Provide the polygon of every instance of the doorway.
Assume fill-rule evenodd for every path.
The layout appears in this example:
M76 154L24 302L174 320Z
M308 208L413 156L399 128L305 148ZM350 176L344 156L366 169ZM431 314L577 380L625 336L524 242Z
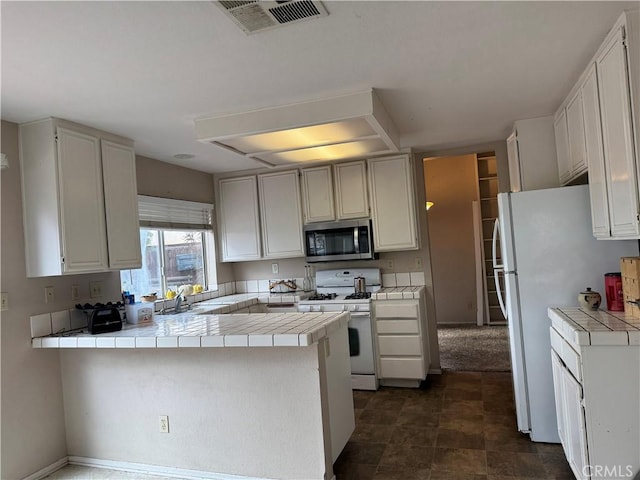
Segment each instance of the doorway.
M498 213L497 203L498 181L496 157L494 151L461 155L423 158L425 190L428 204L429 244L434 286L434 300L436 313L441 366L445 370L490 371L505 371L510 369L508 337L506 323L499 306L493 277L492 258L492 241L493 225Z

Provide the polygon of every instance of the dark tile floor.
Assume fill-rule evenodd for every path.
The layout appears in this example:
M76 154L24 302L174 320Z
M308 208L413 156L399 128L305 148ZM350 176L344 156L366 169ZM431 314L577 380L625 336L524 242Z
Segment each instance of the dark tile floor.
M537 479L574 479L560 444L531 443L528 436L517 432L510 372L446 372L441 375L430 376L422 389L382 388L376 392L354 391L356 426L355 431L333 467L338 480L502 480Z

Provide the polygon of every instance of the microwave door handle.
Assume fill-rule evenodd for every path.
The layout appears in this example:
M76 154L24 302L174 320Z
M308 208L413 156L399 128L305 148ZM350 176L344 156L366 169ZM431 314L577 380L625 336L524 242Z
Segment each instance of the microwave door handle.
M354 227L354 237L353 235L354 243L354 248L355 252L353 253L358 253L360 252L359 243L359 229L358 227Z

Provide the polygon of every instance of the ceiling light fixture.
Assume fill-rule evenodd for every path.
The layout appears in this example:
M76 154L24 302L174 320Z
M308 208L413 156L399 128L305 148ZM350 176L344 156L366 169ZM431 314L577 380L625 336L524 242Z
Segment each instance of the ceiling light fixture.
M192 154L181 153L173 155L174 158L180 160L188 160L194 158L194 155Z
M199 119L195 119L196 137L199 141L220 146L270 167L301 162L315 162L364 157L388 153L395 153L399 151L398 135L395 126L374 90L370 89L364 92L325 99L281 106L234 114Z

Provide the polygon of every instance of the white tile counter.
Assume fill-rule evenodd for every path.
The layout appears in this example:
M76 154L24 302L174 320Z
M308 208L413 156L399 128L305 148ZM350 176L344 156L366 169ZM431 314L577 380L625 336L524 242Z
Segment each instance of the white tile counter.
M419 299L424 294L425 288L424 286L402 286L398 287L383 287L371 296L372 300L391 300L414 299Z
M86 333L32 338L32 348L189 348L212 347L252 347L307 346L313 344L326 337L332 332L347 324L350 315L346 312L320 313L223 314L206 314L202 315L192 312L173 315L154 316L154 324L139 326L126 324L121 331L94 335Z
M624 312L612 312L604 310L593 311L576 307L549 308L548 315L552 322L552 326L570 343L575 347L587 345L640 345L640 319L634 318L629 314Z

